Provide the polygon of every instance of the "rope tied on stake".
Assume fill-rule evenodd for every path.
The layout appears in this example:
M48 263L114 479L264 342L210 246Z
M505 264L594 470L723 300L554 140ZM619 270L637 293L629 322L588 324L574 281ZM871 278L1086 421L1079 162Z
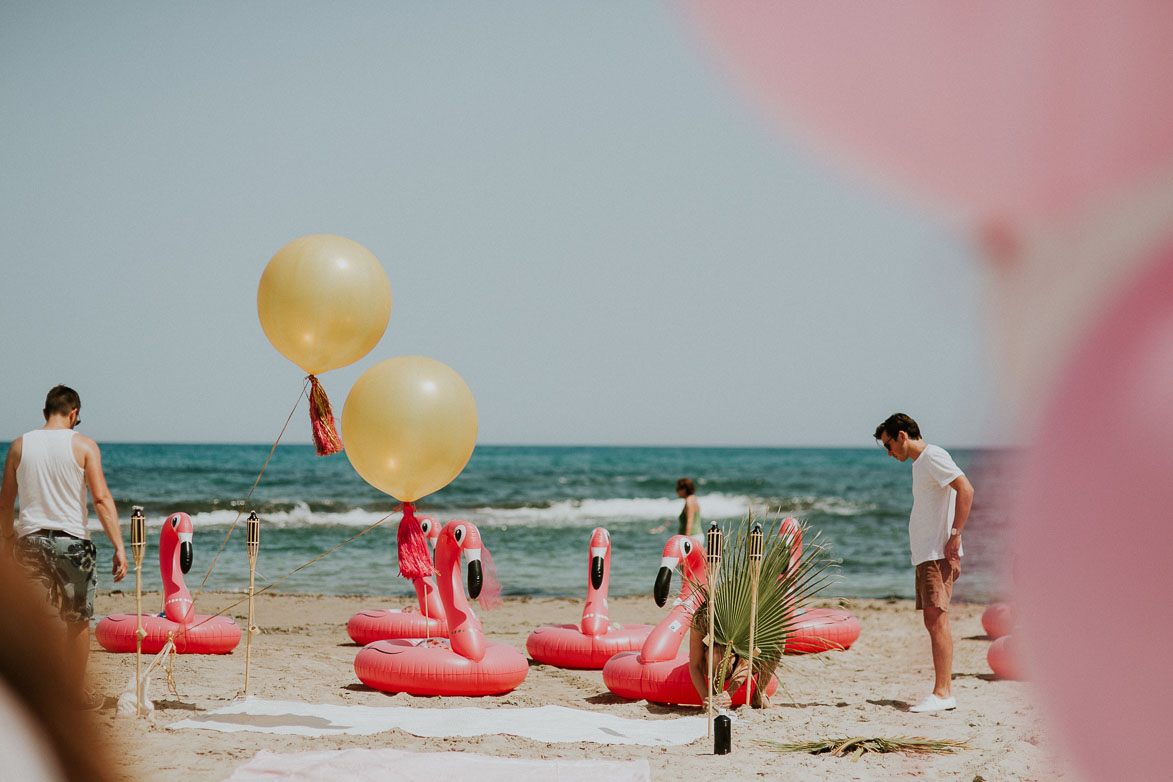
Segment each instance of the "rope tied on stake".
M316 375L311 374L306 377L310 384L309 397L309 409L313 439L318 456L334 454L342 451L344 447L337 430L335 420L329 400Z

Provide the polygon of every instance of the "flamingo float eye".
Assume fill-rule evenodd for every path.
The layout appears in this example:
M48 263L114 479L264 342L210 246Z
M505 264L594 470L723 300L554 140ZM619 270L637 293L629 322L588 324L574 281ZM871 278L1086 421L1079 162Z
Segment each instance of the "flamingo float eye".
M177 528L179 517L177 513L170 518L170 522L173 528Z
M462 544L467 534L466 527L462 525L454 529L453 534L455 540L458 544Z
M424 533L425 537L429 535L432 527L432 522L428 519L424 519L420 521L422 533Z
M686 558L691 552L692 550L692 544L691 540L686 540L682 542L682 550Z

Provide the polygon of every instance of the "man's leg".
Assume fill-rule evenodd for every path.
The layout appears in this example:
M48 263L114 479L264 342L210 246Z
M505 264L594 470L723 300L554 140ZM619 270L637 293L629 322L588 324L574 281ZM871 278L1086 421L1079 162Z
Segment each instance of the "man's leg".
M951 697L951 685L953 644L947 611L931 605L926 605L923 609L923 619L930 636L935 674L935 683L933 694L942 699Z

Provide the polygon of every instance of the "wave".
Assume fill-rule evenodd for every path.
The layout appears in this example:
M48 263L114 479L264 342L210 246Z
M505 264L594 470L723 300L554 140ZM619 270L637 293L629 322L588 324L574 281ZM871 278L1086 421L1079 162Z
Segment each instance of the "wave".
M562 501L513 507L487 506L461 509L449 508L427 513L444 523L456 517L481 525L496 526L582 527L603 524L675 522L683 505L679 499L661 498L609 498ZM778 515L806 516L812 514L855 516L875 511L875 505L836 497L795 497L769 500L745 495L712 493L701 496L702 519L711 520L741 519L750 509L755 516L766 518ZM381 521L394 526L402 518L399 512L354 507L336 510L317 509L304 502L297 502L287 509L273 509L260 513L262 525L269 528L344 527L363 528ZM248 514L227 508L191 513L196 528L224 528L245 522ZM158 529L167 517L154 515L147 520L148 528ZM101 528L95 519L91 519L91 531L98 532ZM121 520L125 530L129 525L129 517Z

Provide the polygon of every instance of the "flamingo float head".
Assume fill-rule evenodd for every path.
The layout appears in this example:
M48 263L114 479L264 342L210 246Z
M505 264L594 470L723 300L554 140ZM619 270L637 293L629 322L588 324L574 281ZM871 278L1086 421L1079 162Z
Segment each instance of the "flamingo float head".
M178 512L170 515L164 523L161 535L161 551L174 550L177 543L179 548L179 563L182 573L188 573L193 562L193 525L189 514Z
M421 529L425 538L434 550L442 527L433 517L420 515L416 517L420 521Z
M441 547L447 545L453 547L456 552L455 556L459 559L459 552L463 551L467 558L466 588L469 597L474 599L479 596L483 583L483 573L481 561L482 545L477 526L462 520L452 520L439 533L436 545L438 554Z
M693 539L684 535L675 535L668 540L663 550L661 565L654 586L653 595L657 605L661 607L665 606L671 585L672 573L678 565L682 566L685 583L697 583L704 579L705 571L705 552L703 547Z
M611 545L608 531L602 527L598 527L593 530L590 542L590 558L589 575L591 586L596 590L601 588L604 580L607 560Z

